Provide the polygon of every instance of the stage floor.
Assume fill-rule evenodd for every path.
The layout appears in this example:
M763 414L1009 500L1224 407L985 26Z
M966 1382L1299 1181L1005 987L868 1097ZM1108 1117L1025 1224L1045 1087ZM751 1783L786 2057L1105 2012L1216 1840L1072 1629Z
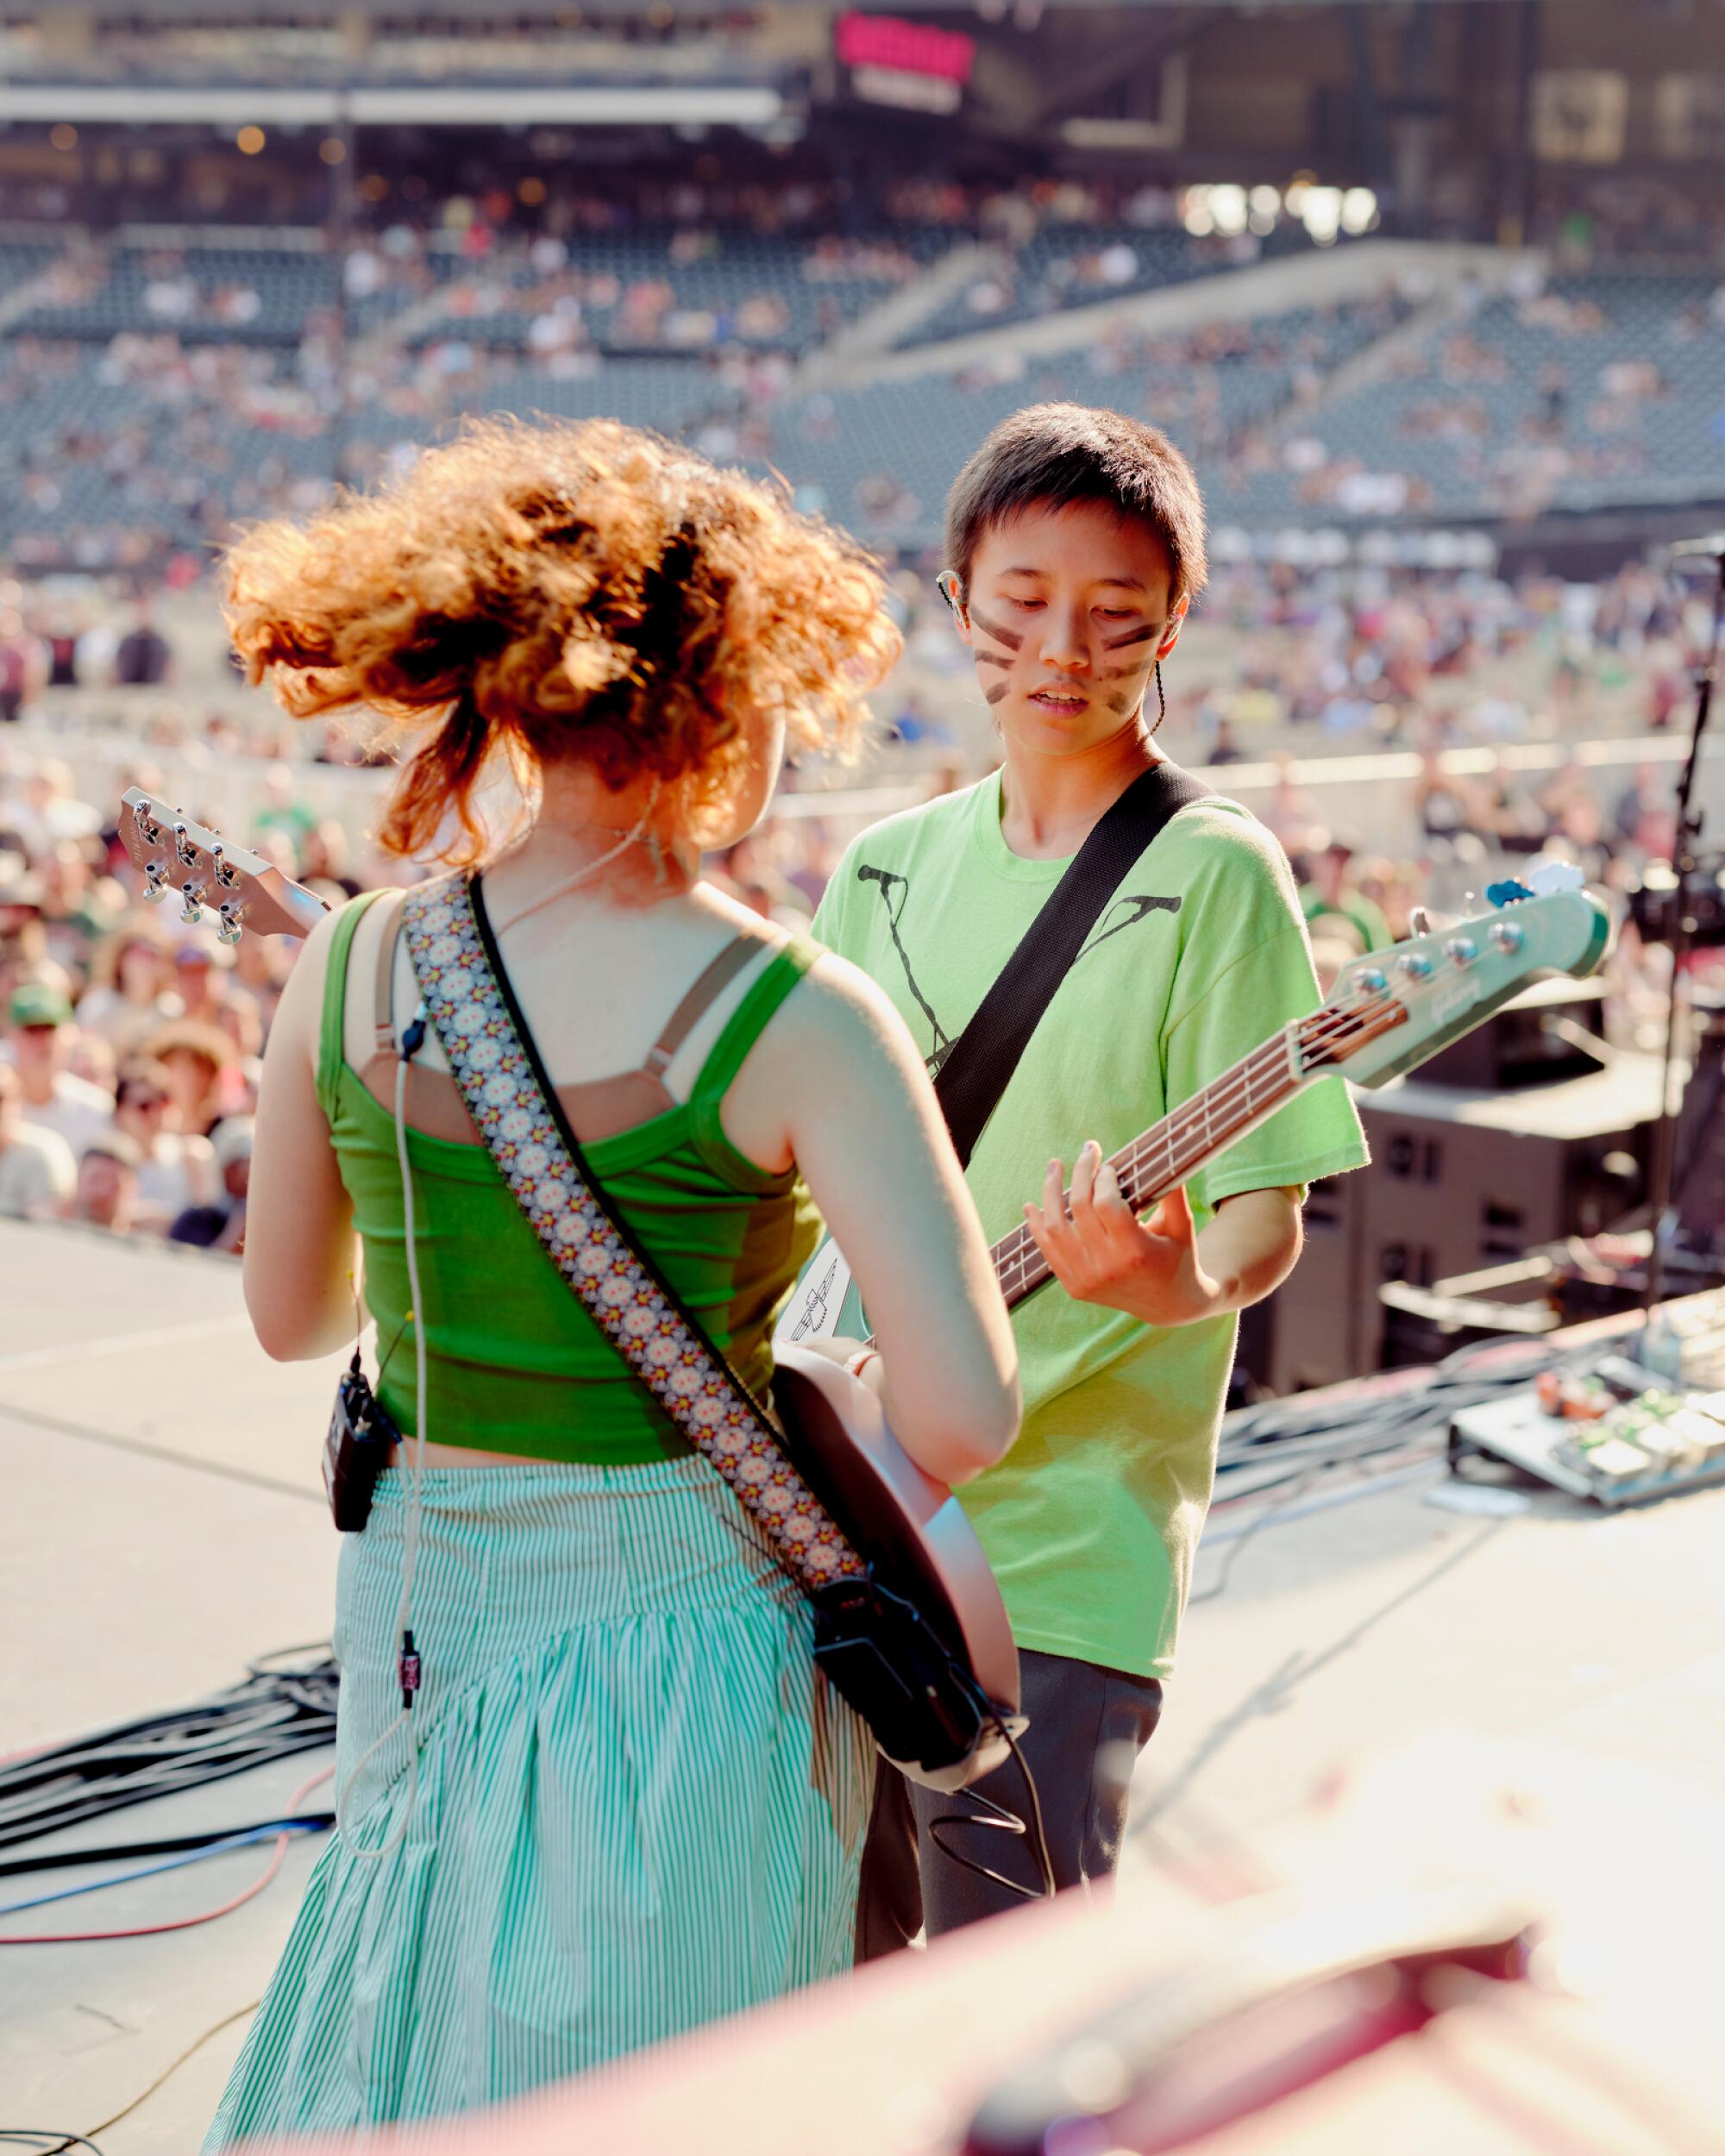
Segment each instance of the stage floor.
M1717 1641L1717 1550L1725 1526L1725 1489L1612 1516L1552 1492L1513 1518L1463 1517L1427 1504L1429 1485L1402 1487L1201 1551L1180 1669L1136 1785L1133 1865L1155 1862L1159 1847L1248 1846L1297 1813L1316 1786L1348 1764L1444 1728L1471 1737L1556 1739L1571 1753L1636 1763L1716 1788L1725 1761L1725 1652ZM239 1680L248 1657L328 1637L337 1541L323 1507L317 1452L336 1363L277 1367L251 1342L236 1269L213 1259L0 1222L0 1752L198 1698ZM191 2156L285 1935L315 1848L301 1841L267 1893L207 1928L110 1944L18 1947L0 1954L0 2125L93 2131L167 2077L99 2139L106 2156ZM0 1934L146 1925L217 1903L250 1883L263 1858L249 1848L158 1879L3 1921ZM116 1841L267 1816L322 1760L315 1754L188 1796L110 1816L84 1838ZM22 1898L37 1882L7 1881L0 1902ZM1225 1592L1202 1598L1229 1564Z

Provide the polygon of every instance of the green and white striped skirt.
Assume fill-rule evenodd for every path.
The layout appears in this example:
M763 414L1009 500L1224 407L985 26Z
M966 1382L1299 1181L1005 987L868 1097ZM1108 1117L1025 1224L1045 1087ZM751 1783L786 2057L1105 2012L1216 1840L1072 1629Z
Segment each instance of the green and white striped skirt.
M339 2129L442 2116L516 2096L848 1968L874 1756L869 1732L813 1669L808 1609L711 1466L693 1457L626 1469L564 1464L427 1471L412 1617L424 1670L417 1706L417 1783L404 1833L383 1858L410 1805L408 1739L399 1731L359 1765L398 1713L395 1632L410 1477L383 1476L367 1528L342 1548L335 1645L342 1670L336 1777L341 1813L204 2144L206 2153L272 2132Z

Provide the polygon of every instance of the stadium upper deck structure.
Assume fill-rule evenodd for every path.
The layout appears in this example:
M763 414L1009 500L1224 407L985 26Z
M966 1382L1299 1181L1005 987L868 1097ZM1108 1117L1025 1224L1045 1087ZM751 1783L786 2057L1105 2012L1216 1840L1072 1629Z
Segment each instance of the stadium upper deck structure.
M150 567L216 543L234 516L309 504L334 477L363 476L480 410L614 414L782 474L803 498L889 550L928 547L950 477L982 431L1013 405L1051 395L1115 404L1156 419L1198 456L1224 544L1473 523L1548 537L1647 530L1725 495L1725 7L1717 0L1645 0L1630 52L1611 0L1095 6L1012 0L887 16L796 5L725 11L668 0L629 13L520 0L505 16L451 7L136 0L0 3L0 547L21 568Z

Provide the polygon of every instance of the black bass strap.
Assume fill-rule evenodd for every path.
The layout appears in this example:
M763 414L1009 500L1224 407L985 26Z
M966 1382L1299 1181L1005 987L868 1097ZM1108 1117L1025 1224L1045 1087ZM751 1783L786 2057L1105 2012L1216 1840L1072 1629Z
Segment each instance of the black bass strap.
M1103 909L1136 861L1179 810L1214 793L1205 782L1165 760L1136 778L1099 820L942 1062L934 1087L961 1163L965 1165L1055 993L1082 950Z

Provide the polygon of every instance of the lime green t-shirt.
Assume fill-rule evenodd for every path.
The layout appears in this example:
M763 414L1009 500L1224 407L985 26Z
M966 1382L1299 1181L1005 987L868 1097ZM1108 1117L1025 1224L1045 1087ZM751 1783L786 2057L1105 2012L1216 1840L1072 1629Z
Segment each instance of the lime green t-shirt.
M959 1492L996 1572L1019 1645L1158 1677L1170 1671L1192 1558L1213 1488L1216 1444L1237 1332L1233 1314L1166 1330L1073 1299L1051 1282L1013 1312L1026 1410L1020 1437L1007 1459ZM1320 999L1291 872L1276 841L1241 806L1214 795L1177 813L1123 879L1044 1016L966 1173L991 1243L1020 1225L1053 1157L1070 1167L1087 1138L1113 1154ZM816 937L867 971L891 996L933 1069L956 1039L1069 864L1018 856L1005 843L1000 775L888 820L856 840L832 877L813 925ZM1201 1227L1223 1199L1255 1188L1296 1186L1365 1163L1365 1144L1346 1086L1329 1077L1307 1088L1189 1186Z

